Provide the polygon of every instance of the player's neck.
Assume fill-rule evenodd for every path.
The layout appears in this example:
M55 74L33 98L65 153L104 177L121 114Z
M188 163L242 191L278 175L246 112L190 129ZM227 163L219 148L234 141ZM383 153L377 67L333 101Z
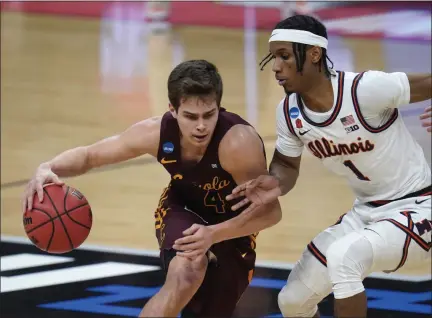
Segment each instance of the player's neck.
M303 92L299 93L303 101L305 106L309 109L315 112L326 112L332 109L334 102L334 97L333 88L332 84L331 79L325 76L318 76L316 81L311 81L309 87Z
M201 146L203 147L198 147L198 146L191 143L185 138L181 138L180 142L181 148L181 156L183 160L195 162L199 162L202 158L207 150L208 144Z

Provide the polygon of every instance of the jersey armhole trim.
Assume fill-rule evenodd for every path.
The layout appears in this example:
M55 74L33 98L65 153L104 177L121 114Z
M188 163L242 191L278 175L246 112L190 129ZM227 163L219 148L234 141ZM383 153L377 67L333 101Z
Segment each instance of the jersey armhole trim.
M290 119L289 112L289 96L287 96L284 101L284 115L286 120L287 126L289 130L295 137L299 138L297 134L295 132L294 128Z
M365 129L372 133L379 133L385 130L391 126L399 116L399 112L397 108L394 109L393 113L390 118L383 126L376 128L373 127L368 124L364 118L361 112L358 100L357 94L357 90L359 83L365 72L361 72L363 73L360 73L354 78L351 90L352 99L355 111L360 121L360 122Z

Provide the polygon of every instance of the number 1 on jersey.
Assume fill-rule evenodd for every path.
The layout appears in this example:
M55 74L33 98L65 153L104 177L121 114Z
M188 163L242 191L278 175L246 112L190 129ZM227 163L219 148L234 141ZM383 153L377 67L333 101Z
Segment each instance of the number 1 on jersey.
M204 199L204 202L205 206L209 206L209 207L213 206L215 209L217 214L218 213L225 213L225 209L224 207L225 203L224 202L221 198L219 193L215 190L208 190L208 191Z
M347 160L342 163L347 167L356 175L359 180L366 181L370 181L370 179L366 176L363 175L357 168L351 160Z

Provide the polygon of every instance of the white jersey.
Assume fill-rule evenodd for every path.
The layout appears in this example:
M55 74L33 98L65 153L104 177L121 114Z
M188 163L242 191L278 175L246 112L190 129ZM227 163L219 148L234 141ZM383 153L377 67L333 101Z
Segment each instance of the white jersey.
M431 185L431 172L422 149L408 131L398 111L398 107L410 103L410 87L406 73L387 73L376 71L369 71L364 73L333 72L332 81L335 102L332 109L326 113L316 113L306 108L298 94L292 94L280 103L277 110L277 124L278 136L275 148L283 155L294 157L301 155L304 146L330 170L337 174L345 177L360 202L397 199L424 189Z

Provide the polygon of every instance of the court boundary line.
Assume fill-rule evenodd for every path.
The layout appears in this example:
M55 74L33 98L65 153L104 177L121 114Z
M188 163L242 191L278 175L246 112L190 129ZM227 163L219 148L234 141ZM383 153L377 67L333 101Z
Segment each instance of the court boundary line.
M91 244L85 243L76 250L103 252L107 252L117 254L124 254L140 256L144 256L159 257L159 252L156 250L151 250L107 245ZM413 282L423 282L432 280L432 274L418 275L408 275L393 273L389 274L381 273L373 273L368 276L368 278L375 278L387 280L393 280ZM266 260L261 260L257 259L256 263L256 267L286 270L292 270L295 264L280 261ZM33 244L28 238L20 236L5 235L1 234L1 242L12 243L17 243L29 245Z

